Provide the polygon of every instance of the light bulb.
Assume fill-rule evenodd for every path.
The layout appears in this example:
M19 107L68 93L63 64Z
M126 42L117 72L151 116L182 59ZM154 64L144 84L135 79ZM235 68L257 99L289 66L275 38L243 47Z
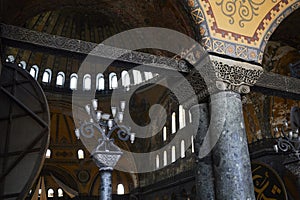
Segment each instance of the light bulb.
M107 125L108 123L108 127L110 131L113 125L113 120L111 119L109 119Z
M75 134L78 140L80 137L80 131L77 127L75 130Z
M90 105L88 103L85 107L86 112L90 115L91 110L90 109Z
M122 112L124 112L126 103L126 101L120 101L120 107Z
M131 133L130 135L130 139L131 143L134 143L135 137L135 133Z
M123 117L123 112L118 112L118 119L121 124L123 120L124 115Z
M115 117L117 110L117 108L113 106L114 107L111 107L112 116Z
M292 138L293 136L293 132L291 131L290 130L288 136L289 134L289 138Z
M101 118L102 112L101 111L97 111L96 114L97 121L99 121Z
M284 124L285 125L283 126L288 127L288 123L285 119Z
M95 99L90 100L92 101L92 105L95 111L96 109L97 111L98 105L98 101L99 100Z

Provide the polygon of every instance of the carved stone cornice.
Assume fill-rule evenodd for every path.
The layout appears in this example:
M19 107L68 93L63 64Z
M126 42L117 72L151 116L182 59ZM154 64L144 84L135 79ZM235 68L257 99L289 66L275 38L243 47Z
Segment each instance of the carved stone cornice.
M263 69L261 66L244 62L219 57L210 55L211 62L212 62L216 77L217 78L216 83L216 87L220 90L229 90L240 93L250 93L250 86L254 85L263 73Z
M1 38L18 42L25 43L36 46L39 46L45 49L45 48L80 54L85 55L90 55L105 58L114 61L121 61L140 65L144 65L159 70L167 70L184 72L188 72L188 68L184 63L172 58L163 57L136 51L114 47L108 45L100 44L74 39L64 37L35 31L11 25L1 24L0 27L1 28L0 35Z

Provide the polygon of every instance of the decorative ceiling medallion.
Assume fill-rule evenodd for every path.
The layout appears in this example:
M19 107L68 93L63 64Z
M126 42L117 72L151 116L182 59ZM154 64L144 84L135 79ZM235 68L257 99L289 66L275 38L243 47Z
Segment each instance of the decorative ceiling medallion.
M88 171L84 170L82 170L78 172L77 176L79 181L83 183L89 182L87 181L90 179L90 175Z

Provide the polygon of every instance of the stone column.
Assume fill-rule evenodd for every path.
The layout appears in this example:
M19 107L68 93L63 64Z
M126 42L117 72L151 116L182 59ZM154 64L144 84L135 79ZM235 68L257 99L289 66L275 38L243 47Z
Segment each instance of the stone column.
M210 110L211 108L211 121L210 134L212 134L214 138L213 140L217 142L213 151L213 156L214 174L216 178L216 199L221 200L254 200L255 198L251 170L250 158L249 156L247 139L244 125L244 121L242 109L242 104L240 94L230 91L222 91L215 94L211 95Z
M195 170L196 188L196 200L202 200L215 199L214 184L214 178L213 171L212 158L211 153L204 155L201 154L200 149L204 146L203 143L205 136L209 136L207 133L209 124L208 105L207 103L202 103L204 104L194 105L190 110L193 119L197 119L199 124L198 124L197 134L195 138L195 144L196 166ZM206 147L211 148L209 143ZM195 124L198 123L193 120L192 122Z
M99 169L100 177L100 189L99 187L100 200L112 200L112 173L113 169L109 167L103 167Z

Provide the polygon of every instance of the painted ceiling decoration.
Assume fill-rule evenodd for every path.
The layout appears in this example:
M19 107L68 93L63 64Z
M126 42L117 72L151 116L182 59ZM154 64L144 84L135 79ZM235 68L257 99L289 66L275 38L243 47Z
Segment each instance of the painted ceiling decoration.
M282 1L274 0L238 0L240 1L232 0L227 1L223 0L215 0L211 1L205 0L188 0L188 4L191 16L198 31L202 38L201 41L203 45L208 51L254 62L261 64L262 62L264 49L270 37L280 23L295 10L299 8L300 2L296 0L286 0Z

